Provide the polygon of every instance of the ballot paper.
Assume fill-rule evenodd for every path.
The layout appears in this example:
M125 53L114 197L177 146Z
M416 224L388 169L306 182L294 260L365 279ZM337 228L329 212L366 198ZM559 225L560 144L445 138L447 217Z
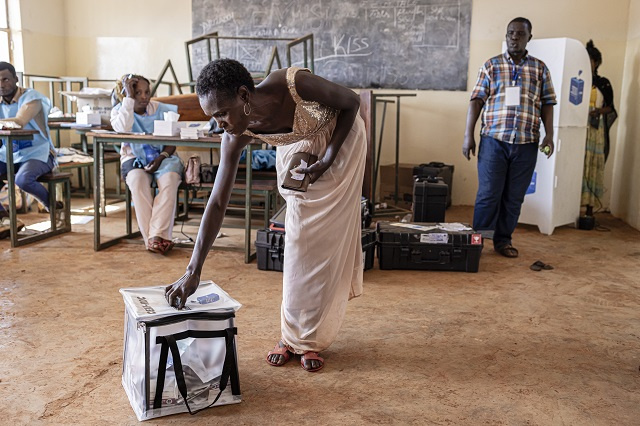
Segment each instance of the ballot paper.
M423 225L412 223L406 223L396 222L391 224L392 226L403 227L417 230L425 232L435 230L441 230L449 232L459 232L471 230L473 229L467 225L460 223L436 223L432 225Z
M130 310L137 321L146 321L171 315L176 315L187 314L197 312L234 312L241 308L241 304L232 298L223 290L211 281L201 281L199 286L195 293L189 297L183 310L179 310L169 305L165 297L165 286L146 287L136 288L128 288L120 289L120 292L123 296L125 303Z

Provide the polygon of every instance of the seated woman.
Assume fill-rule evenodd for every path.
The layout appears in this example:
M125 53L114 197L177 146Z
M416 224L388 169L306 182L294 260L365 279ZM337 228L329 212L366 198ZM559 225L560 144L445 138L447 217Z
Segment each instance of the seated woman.
M148 250L163 254L173 248L172 235L178 190L181 181L184 167L178 156L174 154L177 147L156 145L123 143L121 147L121 168L122 176L131 192L139 228ZM154 120L163 120L163 112L176 111L178 107L150 100L150 81L143 76L128 74L118 81L114 93L119 102L111 111L111 125L116 132L138 132L153 133ZM151 182L155 179L158 190L157 196L153 196L150 190Z

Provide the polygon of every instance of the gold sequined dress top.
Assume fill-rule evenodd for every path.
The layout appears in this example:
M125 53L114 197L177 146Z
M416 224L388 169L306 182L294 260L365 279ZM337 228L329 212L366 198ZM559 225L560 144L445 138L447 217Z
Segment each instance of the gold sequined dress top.
M255 134L248 129L242 134L259 139L271 145L278 146L282 146L291 144L314 135L320 131L337 116L338 111L314 101L307 101L302 99L298 94L295 87L295 76L298 71L311 72L307 68L289 67L286 73L286 79L289 91L296 105L293 123L292 132L279 134Z

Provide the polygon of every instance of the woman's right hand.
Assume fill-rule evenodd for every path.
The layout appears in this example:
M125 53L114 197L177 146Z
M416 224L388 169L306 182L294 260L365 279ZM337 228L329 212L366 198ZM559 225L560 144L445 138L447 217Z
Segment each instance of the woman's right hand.
M174 307L179 310L184 308L188 298L190 296L197 290L200 282L200 278L199 274L194 274L186 272L182 277L172 284L167 286L165 289L165 296L169 305Z
M133 78L125 78L123 86L124 84L125 93L127 97L134 98L135 96L135 86L138 82L140 80L136 77L131 77Z

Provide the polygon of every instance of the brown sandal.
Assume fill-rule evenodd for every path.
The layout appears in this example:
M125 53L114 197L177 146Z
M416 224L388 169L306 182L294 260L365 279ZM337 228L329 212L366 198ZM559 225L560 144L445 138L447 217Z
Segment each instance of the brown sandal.
M161 254L165 254L173 248L175 244L170 240L166 240L160 237L152 237L148 242L147 249L152 252Z
M273 350L268 352L268 354L266 358L266 362L272 366L279 367L283 366L285 364L289 361L291 357L291 353L286 346L280 346L281 342L277 342ZM278 364L270 361L269 358L272 355L280 355L284 357L284 361Z
M504 246L499 248L497 248L494 250L503 256L504 256L508 258L517 258L519 254L517 249L510 244L508 244Z
M158 237L153 237L148 240L147 245L147 250L148 250L154 253L162 253L162 238Z
M324 360L317 352L313 352L309 351L302 355L301 360L301 366L305 371L310 372L315 372L321 370L324 366ZM315 368L310 368L312 367L307 368L305 365L305 361L312 361L310 360L315 360L320 362L320 366Z

